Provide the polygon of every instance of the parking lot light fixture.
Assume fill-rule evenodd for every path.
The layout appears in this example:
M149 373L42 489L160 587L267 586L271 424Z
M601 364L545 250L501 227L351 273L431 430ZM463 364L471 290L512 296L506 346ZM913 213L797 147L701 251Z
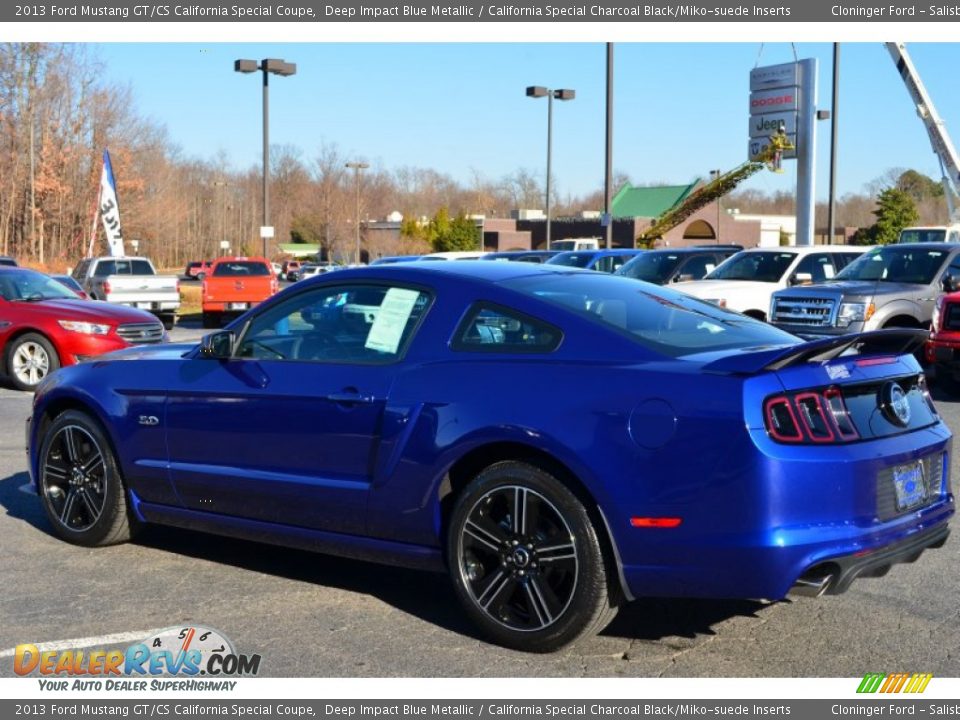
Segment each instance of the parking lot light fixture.
M527 86L526 91L526 97L536 98L547 97L548 101L547 134L547 153L546 176L545 201L546 227L546 249L551 250L551 171L552 149L552 103L554 99L566 101L575 99L575 89L553 89L542 86Z
M234 64L234 71L249 74L258 70L262 71L263 79L262 83L263 145L262 198L263 204L262 226L265 228L269 226L269 117L268 79L270 74L288 77L296 74L296 64L287 62L281 59L269 58L260 61L245 59L237 59ZM262 253L264 257L268 257L267 236L262 234Z
M354 170L356 190L356 238L355 263L359 266L361 255L360 232L360 192L361 186L360 171L370 168L369 164L361 161L352 162L346 163L346 167Z

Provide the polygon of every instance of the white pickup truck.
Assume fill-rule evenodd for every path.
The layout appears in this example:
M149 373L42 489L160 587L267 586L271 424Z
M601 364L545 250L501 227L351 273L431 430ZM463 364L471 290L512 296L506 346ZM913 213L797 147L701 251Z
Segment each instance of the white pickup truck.
M858 246L786 246L773 248L751 248L740 252L727 259L701 280L677 283L670 287L760 320L766 320L773 292L789 287L826 281L831 279L845 266L869 248Z
M139 257L100 257L83 259L72 272L72 277L79 283L92 299L146 310L159 317L168 329L173 326L180 304L179 279L172 275L158 275L150 259Z

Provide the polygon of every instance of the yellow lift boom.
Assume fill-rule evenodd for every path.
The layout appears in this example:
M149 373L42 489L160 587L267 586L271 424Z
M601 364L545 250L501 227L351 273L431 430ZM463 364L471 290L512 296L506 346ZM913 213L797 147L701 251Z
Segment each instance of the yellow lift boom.
M653 242L665 233L678 225L700 209L730 192L743 181L766 167L774 172L781 172L780 161L783 151L794 149L786 134L781 131L769 137L771 141L758 156L756 160L747 161L731 171L716 177L696 190L678 205L670 209L657 218L648 228L636 237L636 247L652 247Z

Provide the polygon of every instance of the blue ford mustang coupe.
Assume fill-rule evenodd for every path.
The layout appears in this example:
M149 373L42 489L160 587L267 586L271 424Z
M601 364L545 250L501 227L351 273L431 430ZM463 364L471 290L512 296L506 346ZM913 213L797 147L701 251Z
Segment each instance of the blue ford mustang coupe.
M127 350L54 373L39 387L28 431L32 477L56 535L91 547L125 541L144 523L164 524L388 563L447 571L466 611L492 641L530 651L551 651L604 627L620 603L639 596L780 599L792 590L812 595L844 591L857 576L876 576L945 542L954 505L948 474L952 435L938 416L912 352L925 334L916 330L890 330L805 343L768 325L668 289L622 277L522 263L404 263L337 272L291 287L194 346L169 345Z

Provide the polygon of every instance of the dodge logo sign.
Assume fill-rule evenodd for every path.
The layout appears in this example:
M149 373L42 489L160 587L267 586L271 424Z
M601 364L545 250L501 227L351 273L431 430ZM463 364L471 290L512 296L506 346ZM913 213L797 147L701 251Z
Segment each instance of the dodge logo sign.
M910 422L911 412L907 395L901 386L897 382L889 381L882 387L879 394L878 403L884 417L892 423L901 427L906 427Z

